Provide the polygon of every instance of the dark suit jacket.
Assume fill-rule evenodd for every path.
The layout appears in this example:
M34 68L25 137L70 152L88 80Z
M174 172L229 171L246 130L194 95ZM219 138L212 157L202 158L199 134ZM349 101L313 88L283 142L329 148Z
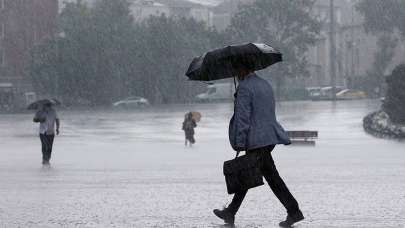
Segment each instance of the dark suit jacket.
M240 81L237 89L234 114L230 122L229 129L229 137L231 145L236 151L249 150L260 148L270 145L283 144L287 145L292 143L291 142L287 134L281 125L277 122L275 112L275 101L272 87L267 81L259 77L255 74L251 74L245 79Z

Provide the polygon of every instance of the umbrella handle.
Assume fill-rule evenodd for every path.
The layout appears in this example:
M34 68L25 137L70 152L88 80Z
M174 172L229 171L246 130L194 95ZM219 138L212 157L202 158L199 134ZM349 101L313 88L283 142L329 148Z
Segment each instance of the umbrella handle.
M234 78L233 82L234 80L235 93L236 91L236 87L237 89L236 82L236 77L234 75L233 80Z
M236 154L235 159L239 156L240 152L241 151L237 151Z

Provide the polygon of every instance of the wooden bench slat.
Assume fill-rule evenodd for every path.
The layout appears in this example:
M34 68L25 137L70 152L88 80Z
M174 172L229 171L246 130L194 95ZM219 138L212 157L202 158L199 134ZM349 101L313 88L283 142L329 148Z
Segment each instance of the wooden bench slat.
M318 131L287 131L288 136L291 138L317 138L318 136Z

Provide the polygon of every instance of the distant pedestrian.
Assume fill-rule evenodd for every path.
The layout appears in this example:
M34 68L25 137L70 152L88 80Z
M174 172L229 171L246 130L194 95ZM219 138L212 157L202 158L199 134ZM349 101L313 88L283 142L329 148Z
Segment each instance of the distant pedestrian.
M277 144L291 144L287 134L279 123L277 122L275 112L275 102L272 87L267 81L259 77L254 73L240 65L237 70L239 83L236 94L234 114L231 120L229 130L229 139L234 150L238 152L244 151L248 154L257 158L257 165L260 169L262 174L268 183L272 191L287 210L287 217L285 221L280 222L280 227L289 227L295 223L304 219L297 202L278 173L273 159L271 153ZM235 216L248 190L241 190L235 193L232 201L228 207L222 210L215 209L213 213L230 225L234 223Z
M185 118L182 125L182 129L185 133L185 146L188 146L186 145L192 146L195 142L194 133L195 135L194 128L198 126L197 125L196 122L193 117L192 112L190 112L185 115Z
M57 135L59 134L60 122L57 113L53 107L52 108L52 103L45 103L36 113L33 119L33 122L40 123L39 130L39 135L42 147L42 165L48 165L51 158L53 143L56 132ZM56 125L56 131L55 130L55 123Z

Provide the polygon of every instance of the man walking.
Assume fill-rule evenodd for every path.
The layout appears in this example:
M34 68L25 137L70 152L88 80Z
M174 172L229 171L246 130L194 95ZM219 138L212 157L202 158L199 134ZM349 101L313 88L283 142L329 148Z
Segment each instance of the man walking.
M271 153L277 144L291 144L288 136L280 124L277 122L275 114L275 101L271 85L265 80L241 66L237 69L239 85L236 94L235 107L234 114L230 122L229 131L229 137L231 145L235 151L245 151L249 154L252 154L258 158L258 164L263 175L275 195L287 210L287 217L285 221L280 222L280 227L289 227L295 223L304 219L304 217L297 202L278 173L274 162ZM223 210L215 209L214 214L225 221L225 223L232 224L234 223L235 216L248 190L235 193L231 204Z
M39 130L39 134L42 146L42 165L50 165L49 161L50 161L55 133L55 122L56 124L56 133L58 136L59 132L60 122L57 114L55 110L52 106L52 103L49 102L44 104L40 110L35 114L33 121L40 123Z

